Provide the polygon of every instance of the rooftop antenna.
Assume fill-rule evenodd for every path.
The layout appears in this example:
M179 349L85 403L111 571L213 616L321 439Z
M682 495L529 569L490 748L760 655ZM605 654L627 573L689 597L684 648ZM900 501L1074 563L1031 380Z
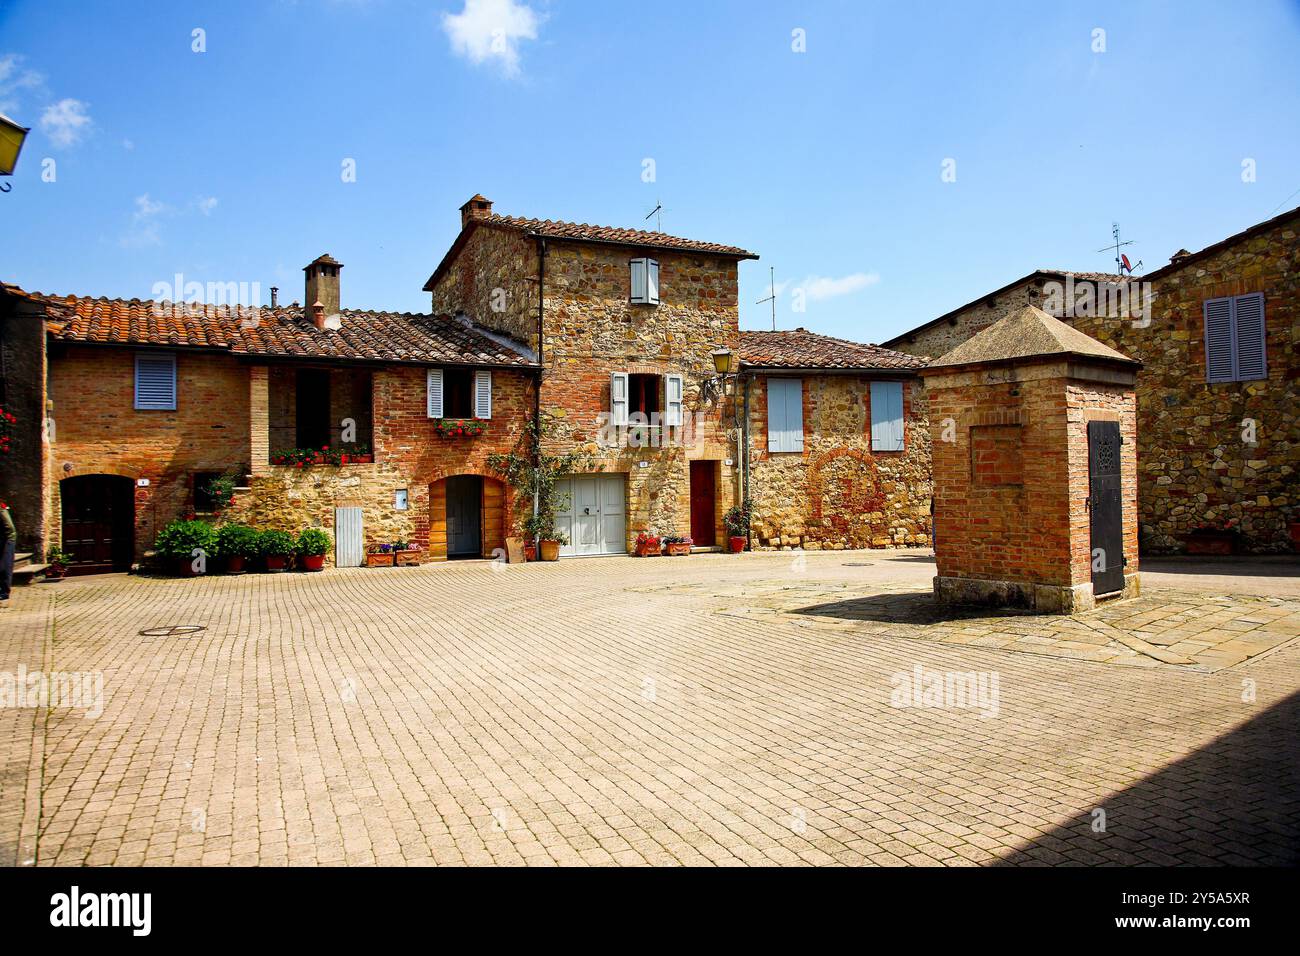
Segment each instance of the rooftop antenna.
M1134 244L1133 240L1121 241L1120 225L1116 222L1112 222L1112 229L1113 243L1096 251L1099 252L1113 251L1115 256L1115 275L1133 274L1133 269L1142 265L1141 259L1136 265L1131 264L1127 256L1120 251L1121 247Z
M772 331L776 331L776 323L775 308L776 296L774 282L774 267L770 267L770 293L768 297L758 300L755 304L771 303L772 317Z
M661 214L663 208L661 202L657 199L656 207L648 214L643 218L647 220L652 216L656 216L656 232L662 232L662 227Z

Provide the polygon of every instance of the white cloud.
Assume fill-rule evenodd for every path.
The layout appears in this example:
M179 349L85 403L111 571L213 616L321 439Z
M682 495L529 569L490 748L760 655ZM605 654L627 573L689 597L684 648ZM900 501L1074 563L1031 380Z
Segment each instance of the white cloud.
M136 197L135 202L136 208L132 216L132 227L120 238L119 243L126 247L135 247L160 244L160 217L171 210L165 203L153 200L147 193Z
M40 128L57 147L70 147L76 145L90 130L93 124L87 111L89 104L73 98L65 98L46 108L39 121Z
M522 40L536 40L541 17L525 3L514 0L465 0L465 7L460 14L443 14L443 28L450 40L453 51L478 64L491 59L499 63L507 76L516 76L519 72L518 42Z
M196 206L201 213L206 216L210 215L218 204L218 199L215 197L200 197L196 202Z
M840 277L808 276L794 288L802 290L807 298L814 301L833 298L859 291L880 282L880 276L876 273L866 273L859 272Z
M6 54L0 58L0 112L11 116L19 110L23 91L39 90L43 87L44 79L41 74L23 67L23 57L17 54Z

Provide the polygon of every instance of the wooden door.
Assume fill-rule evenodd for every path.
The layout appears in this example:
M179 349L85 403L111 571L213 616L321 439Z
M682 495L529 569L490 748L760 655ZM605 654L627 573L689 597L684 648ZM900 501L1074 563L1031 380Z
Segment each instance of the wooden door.
M62 522L62 549L69 554L68 574L83 574L128 571L131 565L134 551L134 484L129 478L109 475L84 475L65 479L60 483Z
M478 476L460 475L446 479L447 514L447 545L449 558L482 556L482 479Z
M690 461L690 533L695 545L702 546L716 546L716 487L717 463L713 461Z
M1090 494L1089 498L1092 580L1095 596L1122 590L1124 583L1120 435L1118 422L1097 421L1088 423Z

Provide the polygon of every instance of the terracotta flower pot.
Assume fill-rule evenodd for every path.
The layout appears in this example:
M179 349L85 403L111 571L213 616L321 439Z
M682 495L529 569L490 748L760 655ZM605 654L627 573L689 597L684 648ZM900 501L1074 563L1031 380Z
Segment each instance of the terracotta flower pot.
M689 555L691 550L691 545L683 542L677 542L673 543L669 543L665 545L666 553L669 556L682 556Z
M552 540L540 540L540 557L542 561L557 561L559 557L559 553L560 545L558 541Z
M730 536L729 543L730 552L734 554L738 554L744 551L746 540L744 536Z
M390 552L384 553L368 553L365 557L367 567L390 567L394 566L394 555Z
M419 559L420 551L413 549L394 551L395 562L396 566L419 566L420 562Z
M635 555L639 557L658 556L660 553L660 539L656 537L652 537L640 542L635 545Z
M325 556L323 555L304 555L300 556L300 563L303 570L309 572L322 571L324 564Z
M230 556L226 558L226 572L230 574L242 574L245 570L245 558L241 556Z
M536 561L538 556L536 544L533 542L529 542L524 545L525 561L528 562L532 562Z
M265 565L267 572L275 573L284 571L287 566L288 558L284 555L265 555Z
M176 559L175 566L175 572L177 577L194 577L199 576L199 572L193 568L193 558Z

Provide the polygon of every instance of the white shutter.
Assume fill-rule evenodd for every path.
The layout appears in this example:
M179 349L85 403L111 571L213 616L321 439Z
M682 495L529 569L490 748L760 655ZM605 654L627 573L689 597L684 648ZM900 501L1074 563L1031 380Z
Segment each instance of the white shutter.
M1233 312L1236 354L1236 379L1244 381L1263 379L1267 378L1265 347L1264 301L1261 292L1236 297L1233 301Z
M443 369L429 369L427 376L427 417L439 419L443 418Z
M135 390L134 407L138 410L177 410L175 355L170 354L152 354L140 353L135 356Z
M665 424L670 427L677 427L683 424L683 377L679 375L666 375L665 380L666 404L666 413Z
M768 452L803 452L802 398L802 385L800 379L768 378Z
M660 303L659 290L659 264L656 260L646 259L646 266L647 286L646 303L656 305Z
M647 259L633 259L630 263L630 301L634 303L643 304L648 302L647 277Z
M610 395L611 399L610 410L610 419L611 425L618 426L626 425L628 421L628 374L621 372L611 373Z
M492 419L492 374L490 370L476 370L474 384L474 418L479 419Z
M903 443L902 382L874 381L870 385L871 438L873 451L903 451Z
M1232 381L1234 376L1232 321L1232 301L1228 298L1206 300L1203 306L1205 331L1206 381L1211 383Z

